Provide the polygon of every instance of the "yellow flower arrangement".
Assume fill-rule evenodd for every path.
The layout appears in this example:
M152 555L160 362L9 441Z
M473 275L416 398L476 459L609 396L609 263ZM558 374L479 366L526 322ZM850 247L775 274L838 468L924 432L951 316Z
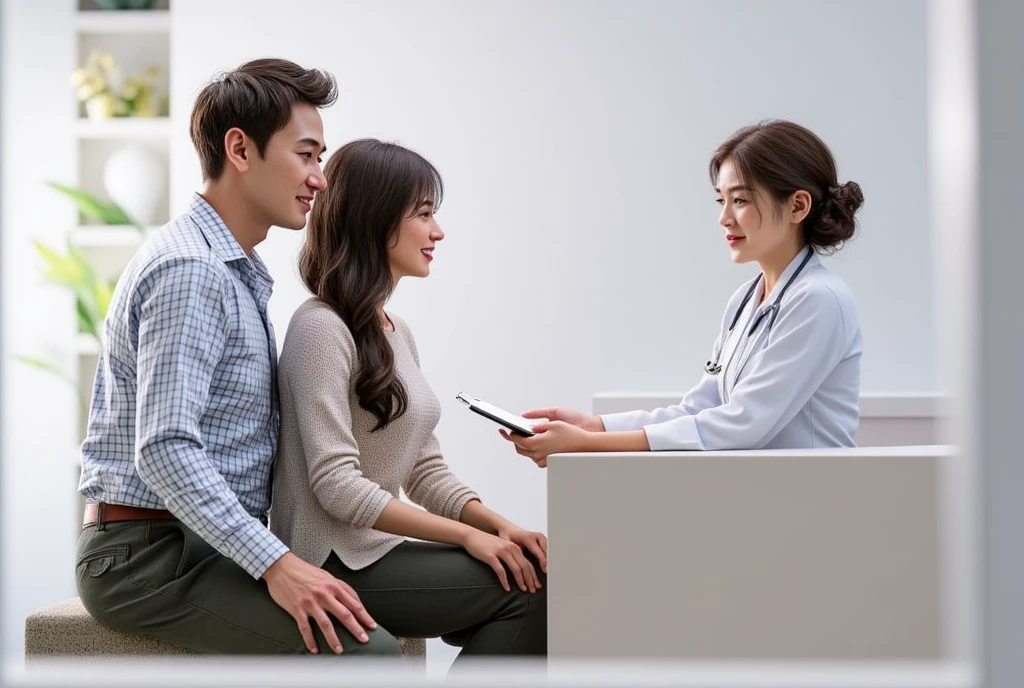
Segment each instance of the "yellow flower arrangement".
M92 119L106 119L112 117L152 117L162 114L163 107L157 98L155 82L160 75L158 67L149 67L141 75L123 78L117 62L109 53L94 51L88 56L85 66L77 68L71 75L71 84L75 87L78 100L85 103L87 116Z

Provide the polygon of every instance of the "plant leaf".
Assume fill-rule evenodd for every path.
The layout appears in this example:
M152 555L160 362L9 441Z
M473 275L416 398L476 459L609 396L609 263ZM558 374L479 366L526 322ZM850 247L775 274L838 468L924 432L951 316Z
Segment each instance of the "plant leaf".
M100 339L98 324L96 320L94 312L90 310L89 306L80 299L76 299L76 310L78 321L79 330L92 336L99 341Z
M85 191L54 182L47 182L48 186L66 195L75 202L81 214L88 218L97 219L101 224L112 225L130 225L136 227L140 232L144 229L142 225L133 219L116 203L103 201Z
M69 289L75 298L75 306L79 331L86 333L93 337L102 345L102 324L108 310L114 286L110 281L100 278L84 254L69 243L66 254L62 254L40 242L33 242L45 263L44 276L48 282Z
M85 279L80 262L75 260L73 256L62 254L38 241L32 241L44 262L44 278L49 282L74 289L79 284Z

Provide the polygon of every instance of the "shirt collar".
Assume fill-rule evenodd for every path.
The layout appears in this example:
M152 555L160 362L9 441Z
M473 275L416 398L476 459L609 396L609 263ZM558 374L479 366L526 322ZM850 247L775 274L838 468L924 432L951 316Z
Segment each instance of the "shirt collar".
M194 193L187 213L199 229L215 254L225 262L248 258L222 219L213 207L198 193Z

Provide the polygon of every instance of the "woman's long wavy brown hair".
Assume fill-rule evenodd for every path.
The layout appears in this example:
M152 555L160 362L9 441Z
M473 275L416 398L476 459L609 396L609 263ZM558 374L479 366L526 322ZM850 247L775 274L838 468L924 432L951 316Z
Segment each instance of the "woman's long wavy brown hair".
M380 314L394 287L387 249L395 244L402 220L429 200L437 210L443 197L443 181L434 166L418 154L398 145L373 139L364 139L348 143L331 156L324 169L327 188L317 194L307 225L307 237L299 257L300 274L308 289L333 309L349 328L356 346L358 367L355 390L360 406L374 415L378 421L372 431L379 430L404 413L408 403L407 392L394 367L394 355L382 328Z

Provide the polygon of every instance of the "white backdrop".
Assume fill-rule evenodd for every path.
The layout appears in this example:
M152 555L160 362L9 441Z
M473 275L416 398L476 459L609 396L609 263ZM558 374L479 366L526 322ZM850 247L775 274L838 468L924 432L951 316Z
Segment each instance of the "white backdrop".
M487 425L458 408L452 396L462 389L517 410L544 402L587 405L591 392L614 389L678 389L697 379L728 295L754 268L730 265L705 169L711 149L738 126L774 115L809 124L834 147L843 178L860 181L866 194L861 235L830 264L850 282L859 303L866 341L864 391L934 391L930 249L925 180L924 2L914 2L667 2L384 2L370 3L305 0L291 5L289 13L316 23L318 39L280 29L282 18L272 2L179 0L174 9L174 42L204 49L174 49L172 100L182 133L174 148L174 202L181 207L199 183L197 165L184 129L193 94L213 72L256 56L279 55L333 71L341 81L341 101L324 115L330 150L355 137L375 136L409 145L433 161L443 173L448 191L439 218L448 235L437 250L431 279L401 283L392 306L413 325L426 369L447 410L441 432L452 462L503 507L540 526L542 474L514 459ZM277 277L272 316L282 338L292 309L307 296L296 275L295 258L303 234L276 230L259 250Z
M424 368L445 408L439 434L451 464L491 505L526 526L544 529L544 474L509 451L490 425L458 407L453 395L464 390L516 410L547 402L587 406L594 391L679 389L696 380L709 350L726 298L753 268L730 265L706 173L708 153L737 127L767 117L787 117L810 126L834 147L842 178L861 182L866 195L861 236L829 264L848 280L859 303L865 338L863 389L868 392L937 392L926 166L925 0L661 2L463 0L348 2L336 0L173 0L171 102L178 135L172 147L172 207L182 208L199 184L198 167L187 136L187 116L194 95L213 73L259 56L282 56L336 73L342 98L324 117L330 150L355 137L375 136L409 145L434 162L444 175L448 195L439 217L449 237L438 247L430 280L402 283L392 306L414 327ZM68 482L52 478L68 462L65 443L74 431L42 432L39 419L55 418L54 398L40 377L5 369L4 514L34 514L35 532L7 538L5 598L25 607L68 590L70 554L48 555L39 543L68 537ZM5 144L52 119L54 136L61 137L67 94L40 92L36 83L63 83L71 61L69 0L11 4L4 24L4 104L38 104L6 109ZM24 136L5 148L4 358L29 337L52 328L53 293L21 289L26 240L46 212L57 223L39 180L71 168L62 143L44 151ZM303 234L275 230L259 250L278 280L271 313L281 339L292 311L306 296L295 274L295 256ZM20 618L5 619L5 650L17 649Z
M813 127L834 147L843 178L856 179L866 190L862 235L831 263L850 282L859 301L866 336L865 391L934 391L929 235L925 185L923 2L869 2L710 3L490 2L297 2L291 13L316 20L321 40L281 31L276 3L221 0L215 4L183 0L174 6L174 41L205 48L173 52L173 99L181 135L175 148L174 197L179 206L198 185L198 171L184 129L191 98L210 73L258 55L281 55L337 73L343 97L324 117L330 148L360 136L377 136L411 146L436 163L449 190L440 219L447 232L429 281L402 283L393 305L412 322L437 391L446 402L462 387L515 408L554 400L585 404L591 392L603 389L679 387L697 378L727 296L750 270L729 264L706 175L707 154L737 126L768 116L789 117ZM293 266L301 235L275 230L260 251L278 277L273 316L282 332L292 309L305 297ZM470 433L476 422L456 426Z
M528 527L545 528L544 474L510 451L489 424L461 409L452 397L464 390L515 410L554 402L585 407L596 390L675 390L696 381L711 345L725 300L752 269L730 264L705 170L710 151L737 127L768 117L791 118L812 128L834 148L842 179L855 179L864 187L863 234L830 264L849 281L859 303L866 344L863 368L864 391L935 391L930 238L926 187L925 6L924 0L843 2L821 0L704 2L473 2L469 0L354 2L295 0L284 15L276 2L175 0L172 53L172 107L183 134L172 149L172 201L181 206L201 182L184 126L194 93L216 71L258 56L280 56L335 72L342 88L339 103L323 113L329 149L355 138L373 136L410 146L438 165L447 187L439 219L448 235L436 251L430 280L402 283L391 305L414 327L424 368L445 408L439 434L451 466L493 506ZM307 296L296 275L295 257L303 235L276 230L259 250L278 280L271 313L281 339L294 307Z

